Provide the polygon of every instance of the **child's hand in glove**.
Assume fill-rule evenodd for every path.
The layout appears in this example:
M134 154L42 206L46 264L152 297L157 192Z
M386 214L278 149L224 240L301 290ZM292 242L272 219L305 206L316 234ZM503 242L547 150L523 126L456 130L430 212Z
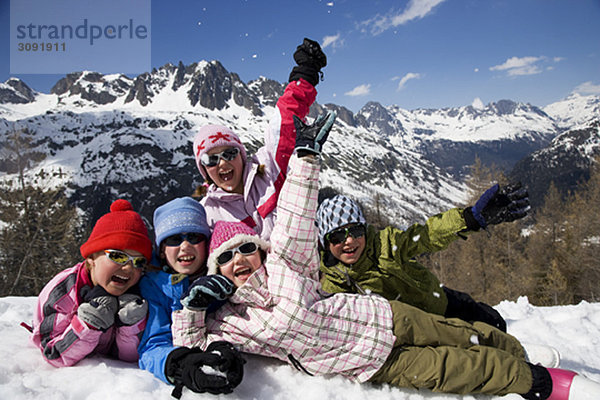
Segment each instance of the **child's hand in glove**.
M314 86L318 84L320 76L322 79L322 74L321 69L327 65L327 57L323 52L318 42L305 38L302 44L298 46L294 54L294 59L297 64L292 70L289 77L289 82L291 82L303 78Z
M171 395L176 398L180 398L183 386L197 393L208 392L212 394L224 394L231 393L236 386L240 383L243 377L243 365L245 361L233 346L227 342L219 341L210 344L205 352L198 348L181 347L174 350L168 355L165 365L165 374L168 380L176 386Z
M529 200L527 190L521 187L520 183L501 187L497 184L493 186L484 193L470 210L472 217L476 222L472 221L466 211L465 218L469 229L475 230L504 222L510 222L525 217L529 208Z
M301 120L297 116L293 116L294 123L296 130L296 143L295 148L297 151L299 157L310 154L315 155L321 154L323 144L325 143L336 119L336 112L334 111L318 116L312 125L307 125Z
M221 301L227 299L233 292L233 284L227 277L220 275L210 275L206 276L202 276L196 279L182 296L181 299L181 303L188 309L197 311L200 310L206 310L210 304L216 301Z
M122 325L133 325L144 319L146 317L148 310L148 302L139 295L131 293L126 293L118 297L119 308L117 313L118 319Z
M102 287L97 285L87 293L84 297L85 302L80 305L77 311L78 317L90 327L97 330L105 331L115 323L115 316L117 312L119 303L116 297L111 295Z

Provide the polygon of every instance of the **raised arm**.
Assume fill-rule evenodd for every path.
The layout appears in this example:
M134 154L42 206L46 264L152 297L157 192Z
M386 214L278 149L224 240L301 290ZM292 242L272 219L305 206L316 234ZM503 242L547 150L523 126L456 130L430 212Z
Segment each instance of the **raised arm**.
M294 54L294 59L297 65L292 70L289 77L289 83L277 103L277 113L271 122L265 138L265 146L275 159L281 170L285 174L289 160L294 148L296 135L293 117L295 116L303 120L308 114L310 107L315 100L317 92L315 88L319 81L321 71L327 64L327 59L320 46L317 42L305 38L302 44L298 46Z
M465 230L467 226L463 216L463 210L455 208L428 218L425 224L413 224L404 231L393 227L388 227L381 233L382 239L387 237L389 244L388 249L394 253L390 255L395 259L403 262L417 256L427 253L439 251L444 249L451 243L460 237L456 234Z
M310 126L295 118L297 134L296 146L297 156L292 158L289 175L281 191L278 208L278 218L271 236L271 250L270 259L277 263L281 260L290 268L313 279L318 281L319 258L317 250L317 241L315 221L317 205L319 170L320 163L316 157L320 154L323 144L326 140L333 125L336 117L335 113L330 113L325 116L321 116Z
M299 46L294 54L294 58L297 64L290 73L289 82L283 94L277 102L277 112L270 122L265 137L265 150L268 154L272 169L277 172L274 180L275 194L258 210L261 216L265 217L275 208L280 191L287 174L289 161L294 149L296 134L294 123L294 116L303 120L308 115L310 107L315 100L317 93L315 87L318 83L321 70L326 64L326 57L317 42L305 39L303 43Z

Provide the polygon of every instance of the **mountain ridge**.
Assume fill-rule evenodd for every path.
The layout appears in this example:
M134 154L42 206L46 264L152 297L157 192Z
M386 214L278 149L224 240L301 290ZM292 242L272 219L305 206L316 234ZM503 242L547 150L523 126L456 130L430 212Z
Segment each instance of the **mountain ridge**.
M104 75L89 71L68 74L56 83L48 95L36 92L14 77L0 86L0 129L4 132L25 127L35 133L35 147L49 156L31 170L32 176L43 171L50 176L60 170L60 183L67 184L71 201L84 210L91 210L92 219L104 214L108 204L117 197L129 198L149 222L153 208L172 198L190 194L201 181L191 153L191 142L196 129L207 123L227 124L238 133L251 153L262 145L262 135L275 108L276 99L283 93L284 84L263 77L247 83L242 82L237 74L228 72L218 61L203 61L186 66L168 64L132 79L122 74ZM463 181L469 165L482 153L485 162L498 162L507 170L529 153L542 149L571 125L583 124L588 115L581 108L596 106L594 99L574 98L545 109L504 99L481 107L468 106L456 108L404 110L397 106L383 106L376 102L369 102L357 113L335 104L314 104L309 115L314 117L325 110L336 109L338 119L325 149L322 185L333 187L357 198L369 207L385 207L397 225L404 225L465 202L469 196ZM0 171L4 178L10 178L10 174ZM564 109L571 110L561 118Z

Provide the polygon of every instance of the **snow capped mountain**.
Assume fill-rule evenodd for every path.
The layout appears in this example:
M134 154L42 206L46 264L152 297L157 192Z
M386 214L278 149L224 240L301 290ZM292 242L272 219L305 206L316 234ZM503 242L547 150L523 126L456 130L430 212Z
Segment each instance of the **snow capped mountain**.
M195 131L204 124L217 123L232 127L240 136L251 153L262 145L262 135L275 108L276 99L283 93L284 84L262 77L246 84L234 73L230 73L217 61L203 61L186 66L168 64L133 78L120 74L105 75L88 71L72 73L59 80L48 95L35 92L19 79L11 79L0 86L0 140L4 141L8 131L26 127L33 131L35 150L43 151L48 156L29 172L39 181L68 184L71 200L95 219L106 212L111 201L118 197L128 198L149 222L156 206L175 197L189 195L202 181L194 163L191 145ZM557 106L554 117L534 106L503 100L486 106L407 111L395 106L385 107L375 102L368 103L356 114L335 104L312 105L310 117L314 117L326 109L336 109L338 119L325 149L322 183L355 197L368 207L384 207L398 225L404 225L464 202L468 196L465 186L457 176L478 156L486 163L494 162L509 168L524 156L545 146L561 129L556 122L561 114ZM5 179L12 178L5 170L0 172ZM560 120L564 127L567 116ZM573 108L585 106L579 102Z
M600 156L600 118L596 115L596 119L584 127L572 129L561 134L554 139L549 146L533 153L518 162L511 172L512 179L520 181L528 187L531 202L534 207L539 205L543 202L544 196L552 181L562 194L574 191L580 181L589 179L589 171L595 157Z
M113 103L117 98L126 95L134 80L124 75L103 75L95 72L83 71L85 72L70 73L66 77L59 80L51 90L51 93L58 95L59 104L63 106L67 106L67 104L82 105L81 101L84 100L101 105Z
M452 173L460 179L468 172L465 167L473 164L477 155L486 164L494 163L503 169L510 169L514 163L526 155L545 146L560 130L553 118L537 107L508 100L501 100L484 106L482 103L461 107L438 109L420 109L409 111L396 106L384 107L374 102L367 103L359 112L355 118L355 124L377 131L388 139L394 146L409 148L424 155L439 167Z
M257 115L261 114L260 101L239 78L236 74L227 72L218 61L209 62L204 61L185 66L180 62L178 66L167 64L149 73L142 74L133 79L118 74L104 75L93 72L79 72L70 74L58 81L50 92L58 96L58 106L67 107L87 107L100 108L107 104L111 110L116 107L137 108L141 107L148 110L181 112L194 110L197 105L212 110L225 108L227 100L232 99L237 105L250 109Z
M14 103L19 104L34 102L35 92L30 88L23 82L20 79L12 78L3 83L0 83L0 103Z
M481 109L476 108L471 105L457 108L447 108L439 110L415 110L412 123L403 123L407 127L420 128L426 126L429 131L426 135L427 140L448 140L460 142L475 142L505 140L528 139L536 140L542 138L546 138L555 134L556 128L551 118L539 108L528 104L518 103L508 100L502 100L489 104Z
M584 96L574 93L562 101L556 102L544 107L544 111L555 119L560 127L569 129L586 125L600 115L600 96L596 96L592 95Z

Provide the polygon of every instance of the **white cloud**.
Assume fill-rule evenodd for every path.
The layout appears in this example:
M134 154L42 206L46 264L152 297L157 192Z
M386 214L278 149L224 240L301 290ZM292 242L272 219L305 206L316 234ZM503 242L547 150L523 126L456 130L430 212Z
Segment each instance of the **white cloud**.
M321 46L323 49L331 45L333 48L337 48L343 44L343 40L340 39L341 35L338 33L339 34L329 36L325 36L322 41Z
M387 30L404 24L416 19L420 19L425 17L431 13L436 6L444 2L446 0L410 0L406 8L401 13L393 12L384 16L378 15L375 17L365 21L360 24L366 26L366 30L369 30L372 34L377 35Z
M582 95L600 95L600 84L595 84L591 81L587 81L577 86L573 91L574 93L578 93Z
M401 91L405 86L408 81L412 79L418 79L422 77L422 75L418 73L414 73L410 72L412 73L408 73L401 78L396 77L392 79L395 80L400 79L400 81L397 88L397 91Z
M483 101L478 97L474 99L472 103L472 107L476 109L484 109L485 106L484 105Z
M350 91L345 93L345 95L350 96L364 96L369 94L371 85L369 84L364 84L356 87Z
M508 59L502 64L490 67L490 71L506 71L509 76L529 75L536 74L542 72L542 68L536 64L546 59L543 57L533 57L512 57Z

